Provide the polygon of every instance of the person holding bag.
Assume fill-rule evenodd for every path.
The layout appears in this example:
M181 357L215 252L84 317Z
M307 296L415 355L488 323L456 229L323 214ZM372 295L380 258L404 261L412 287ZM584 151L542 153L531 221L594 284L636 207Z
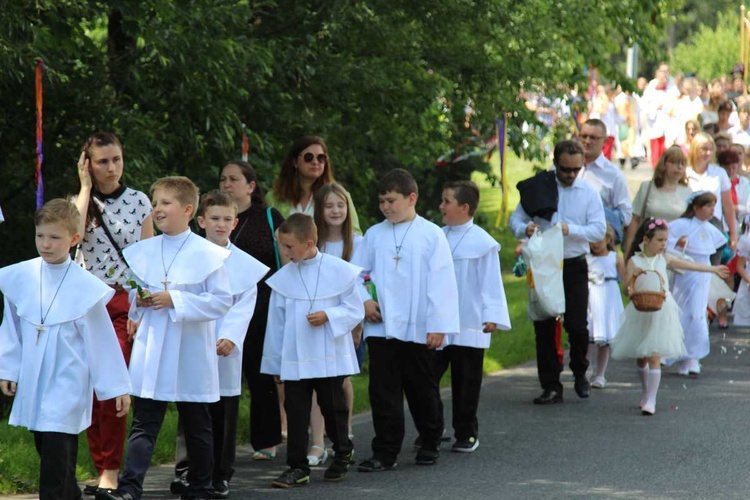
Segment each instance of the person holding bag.
M586 378L588 341L587 315L588 299L588 268L585 256L589 253L589 243L599 241L604 238L606 230L605 216L601 197L589 184L577 178L583 166L584 154L582 147L577 141L567 140L557 144L554 151L554 182L550 176L550 172L545 172L518 184L522 202L517 206L510 219L510 227L519 240L531 236L538 230L544 231L559 223L563 236L563 285L565 293L565 313L563 325L568 333L570 344L570 367L575 377L575 391L580 398L589 398L590 386ZM560 382L560 374L563 368L562 351L555 316L534 322L538 369L538 373L543 392L533 403L543 405L563 402L563 388Z

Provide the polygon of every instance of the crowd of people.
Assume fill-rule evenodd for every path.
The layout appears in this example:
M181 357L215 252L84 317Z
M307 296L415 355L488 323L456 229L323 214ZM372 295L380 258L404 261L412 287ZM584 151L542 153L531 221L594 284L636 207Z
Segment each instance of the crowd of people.
M448 368L452 369L454 452L471 453L479 447L478 407L485 350L494 331L511 329L500 269L499 244L472 220L479 203L479 188L468 180L446 184L439 208L444 218L442 229L417 214L418 185L407 170L393 169L378 182L379 204L385 219L362 235L351 195L336 180L324 140L307 135L293 143L270 193L265 197L248 162L232 161L223 166L217 188L199 197L198 187L187 177L167 177L154 181L148 196L123 184L123 146L113 133L97 133L85 143L77 165L81 186L77 197L49 201L35 214L37 258L0 269L0 288L6 301L0 335L0 389L14 400L8 423L30 429L40 457L40 499L75 499L83 493L102 499L139 499L168 403L175 403L179 415L175 475L169 489L184 498L227 498L232 477L243 375L250 393L250 439L256 460L274 460L280 442L287 440L287 469L270 484L281 489L309 484L310 467L328 462L323 479L340 482L353 464L352 403L354 396L349 377L358 374L368 346L369 388L375 434L370 457L356 464L360 472L395 470L404 437L404 396L418 431L416 464L428 466L436 464L445 425L438 384ZM81 491L76 481L77 434L85 429L99 480ZM133 421L127 441L125 422L132 403ZM328 458L324 435L332 442L333 456ZM195 216L202 237L190 228Z

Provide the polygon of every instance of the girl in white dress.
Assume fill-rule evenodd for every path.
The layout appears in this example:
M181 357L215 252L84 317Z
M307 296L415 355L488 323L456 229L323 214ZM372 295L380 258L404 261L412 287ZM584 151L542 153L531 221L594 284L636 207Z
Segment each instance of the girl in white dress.
M625 277L625 266L623 257L615 252L614 239L614 229L608 223L605 239L590 244L591 253L586 256L588 265L589 289L588 321L589 339L589 347L588 356L589 360L593 360L596 353L596 372L590 387L602 389L606 384L605 374L610 354L610 349L609 345L619 329L621 315L624 310L618 280Z
M318 247L321 252L335 256L346 261L350 261L362 237L354 232L354 224L351 211L349 211L349 198L345 189L337 183L323 185L316 193L314 199L314 217L318 232ZM308 463L312 466L320 465L326 461L328 456L324 440L325 423L319 407L314 397L312 406L310 423L311 429L311 444L308 456ZM352 408L354 397L353 388L350 378L346 377L344 381L344 390L349 410L349 427L351 435L351 422ZM361 343L362 337L362 328L360 324L352 333L355 346L359 359L360 355L359 348L365 346Z
M684 358L664 361L668 366L679 360L678 374L683 375L696 375L700 373L700 365L699 360L708 355L710 350L707 311L711 278L708 274L688 272L674 277L671 290L682 312L680 318L685 337L686 354ZM716 198L714 194L706 191L700 191L693 194L688 201L688 208L683 216L670 224L668 247L685 253L697 263L709 265L711 256L727 242L724 234L709 222L714 213Z
M637 368L642 387L639 406L645 416L655 414L656 398L661 378L660 362L662 357L680 357L686 353L680 321L680 309L668 289L667 268L716 273L720 276L728 276L728 271L725 266L711 266L679 259L665 254L668 238L668 226L666 220L649 218L640 227L634 241L626 271L626 283L630 283L633 277L648 272L658 274L663 279L666 298L661 309L654 312L642 312L637 310L631 301L626 308L622 316L620 329L611 343L612 356L616 359L636 358ZM631 295L637 290L628 288L628 294ZM637 253L633 253L636 248L641 250Z
M748 215L744 221L745 229L743 236L739 240L737 249L739 258L737 266L737 273L742 279L740 282L733 308L734 315L733 320L733 325L738 326L746 327L750 326L750 234L748 230L750 229L750 215Z

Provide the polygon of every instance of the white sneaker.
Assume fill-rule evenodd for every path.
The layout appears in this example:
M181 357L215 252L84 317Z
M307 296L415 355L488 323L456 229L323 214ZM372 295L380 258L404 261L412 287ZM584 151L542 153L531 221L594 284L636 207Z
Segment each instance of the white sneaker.
M602 376L598 376L592 381L591 386L593 388L602 389L606 386L607 380Z
M690 363L691 360L688 359L681 362L677 371L677 374L683 376L687 376L689 375L689 371Z
M311 450L313 449L322 450L322 456L312 455L307 455L308 465L311 467L313 467L324 464L328 458L328 454L327 450L317 445L311 446Z
M699 375L701 372L701 366L698 360L694 359L690 359L688 365L688 373L692 375Z

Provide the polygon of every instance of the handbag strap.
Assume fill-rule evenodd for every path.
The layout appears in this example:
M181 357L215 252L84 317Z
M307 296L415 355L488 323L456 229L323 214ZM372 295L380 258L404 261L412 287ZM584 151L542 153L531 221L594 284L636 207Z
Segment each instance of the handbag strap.
M641 221L642 223L645 219L645 215L647 207L647 205L650 193L653 183L653 181L649 181L649 182L643 205L640 216L641 217Z
M114 249L119 257L126 266L130 268L128 263L123 254L122 250L118 244L113 237L110 231L108 225L104 221L103 217L103 213L99 206L96 202L93 196L90 201L93 205L93 209L92 211L95 218L100 227L102 228Z
M277 241L276 237L274 224L271 209L271 207L267 207L266 212L268 222L271 230L274 252L275 261L276 261L277 270L281 268Z

